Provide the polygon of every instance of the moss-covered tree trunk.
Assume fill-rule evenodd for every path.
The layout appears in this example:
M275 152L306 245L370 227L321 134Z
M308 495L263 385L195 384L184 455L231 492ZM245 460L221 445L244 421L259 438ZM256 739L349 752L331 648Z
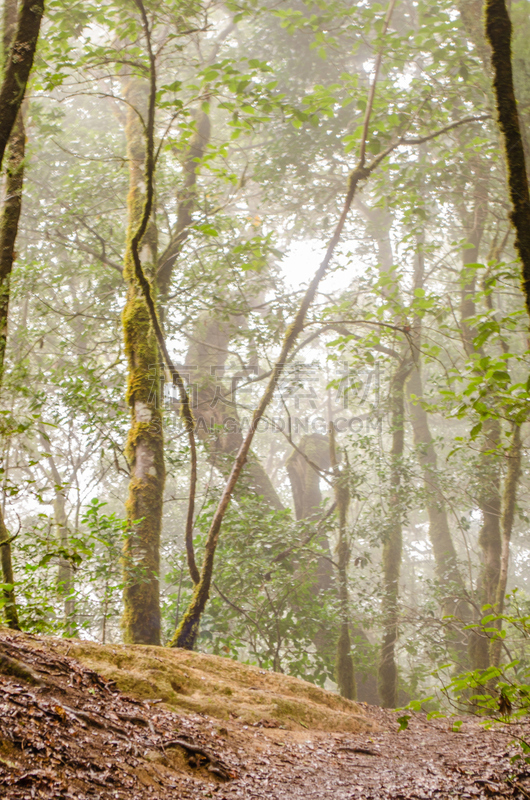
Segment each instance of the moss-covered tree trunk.
M510 546L517 496L517 490L521 472L522 445L521 440L521 430L519 424L514 424L513 429L512 442L507 454L507 467L503 491L501 525L501 552L499 578L496 593L495 611L499 615L503 614L508 577ZM502 640L500 636L492 639L490 649L490 661L493 666L498 666L501 660ZM498 619L495 624L500 633L502 629L502 620Z
M0 507L0 559L2 571L2 579L4 586L2 591L3 601L3 612L8 627L14 630L20 630L20 626L16 604L16 598L14 588L14 575L12 563L11 546L11 537L5 525L3 514Z
M39 32L42 13L42 3L22 4L17 18L17 0L5 0L3 14L4 81L0 97L0 127L7 125L4 131L0 131L0 163L7 145L7 155L4 202L0 219L0 389L3 383L4 363L6 346L10 293L10 279L15 256L15 246L22 203L25 149L25 130L22 104ZM13 587L14 581L10 537L0 508L0 545L3 584ZM19 630L19 624L14 589L6 587L3 591L4 601L4 614L9 627ZM20 59L28 59L26 64L20 65ZM10 90L8 81L14 81Z
M145 179L144 171L145 153L144 132L137 113L145 114L148 88L142 80L133 77L124 85L129 106L127 114L126 134L129 169L128 222L128 245L125 257L124 276L128 286L126 303L122 316L125 349L128 362L127 402L131 413L131 423L126 445L126 454L131 470L127 503L128 530L123 551L124 579L124 608L123 625L125 642L160 645L159 569L160 563L160 541L165 473L160 395L160 377L158 348L145 299L136 278L130 242L138 227L144 203ZM150 222L141 245L141 254L146 274L152 279L156 271L157 254L155 225Z
M44 0L21 0L18 10L16 23L13 22L14 16L12 12L13 5L9 0L4 6L10 5L7 11L8 27L4 26L4 66L3 79L0 88L0 167L23 101L36 49L44 7Z
M527 310L530 316L530 196L523 143L515 93L511 56L511 40L512 26L505 0L485 0L485 17L486 35L491 47L491 64L493 72L493 84L499 125L503 139L508 173L508 184L512 208L510 216L516 234L515 245L522 264L522 284Z
M5 352L6 348L8 317L10 294L10 279L15 256L15 247L21 210L24 172L25 144L25 129L22 109L17 118L9 145L6 161L6 171L5 198L0 219L0 383L3 377Z
M20 109L10 138L6 162L5 198L0 219L0 388L3 382L4 364L7 336L11 273L15 256L15 246L22 201L25 148L25 133L22 108ZM14 583L10 537L0 510L0 535L2 574L3 583L12 587ZM14 629L19 629L19 624L14 589L3 589L5 604L4 613L8 626ZM10 7L7 2L5 8Z
M410 370L409 357L404 357L393 376L390 397L390 411L392 438L390 458L390 481L391 495L389 499L388 522L384 535L382 555L383 587L382 613L383 617L383 635L378 675L378 685L381 705L386 708L395 708L398 703L398 674L395 656L395 647L398 636L399 613L398 606L402 551L403 500L402 477L404 446L404 386Z

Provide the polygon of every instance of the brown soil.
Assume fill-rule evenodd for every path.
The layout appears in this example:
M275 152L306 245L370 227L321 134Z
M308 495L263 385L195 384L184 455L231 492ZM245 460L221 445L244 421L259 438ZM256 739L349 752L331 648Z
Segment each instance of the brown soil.
M249 724L248 681L256 675L251 668L189 653L171 653L182 670L185 657L199 676L199 662L222 690L221 678L213 675L227 668L232 691L231 701L237 704L238 671L241 666L241 718L232 710L226 720L204 714L178 714L163 703L122 694L115 685L69 655L82 644L0 632L0 798L46 798L143 800L149 798L168 800L209 797L224 800L242 798L344 800L454 798L530 797L530 773L523 762L510 763L518 748L511 743L515 734L530 736L523 727L486 730L472 720L466 720L458 733L452 733L447 720L427 721L423 715L413 715L408 730L399 732L394 713L352 703L356 732L333 729L327 717L325 730L306 727L301 718L288 729L280 720L265 716ZM263 681L259 691L301 700L306 714L316 705L338 712L339 725L348 711L335 706L335 695L313 695L305 682L257 671ZM126 652L156 650L127 647Z

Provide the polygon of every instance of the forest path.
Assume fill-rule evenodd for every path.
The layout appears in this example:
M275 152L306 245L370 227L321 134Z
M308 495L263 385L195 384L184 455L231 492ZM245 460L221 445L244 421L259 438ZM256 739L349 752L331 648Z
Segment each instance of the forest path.
M412 715L407 731L398 731L395 714L373 707L363 707L372 729L353 733L267 727L272 721L249 725L235 718L225 722L203 714L182 715L152 702L125 695L97 673L64 654L69 644L62 640L61 653L44 638L14 635L0 631L0 796L7 800L37 798L76 800L148 800L185 800L205 797L227 800L236 798L346 800L450 798L530 797L530 772L524 763L511 764L510 758L518 749L511 743L515 733L530 736L530 727L485 730L472 720L465 720L458 734L449 730L448 720L427 721L423 714Z

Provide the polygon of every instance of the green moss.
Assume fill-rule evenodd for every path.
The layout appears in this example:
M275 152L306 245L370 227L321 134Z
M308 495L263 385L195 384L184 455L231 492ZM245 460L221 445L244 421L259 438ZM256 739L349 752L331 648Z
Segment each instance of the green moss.
M510 218L516 233L515 246L522 263L522 289L525 297L527 310L530 315L530 198L525 157L514 87L511 50L511 42L512 26L505 0L486 0L485 7L486 34L491 46L491 60L494 76L494 87L499 127L502 131L508 172L508 182L512 207Z
M124 452L132 469L126 506L129 524L123 550L124 592L124 610L122 622L125 641L133 643L160 644L159 571L159 552L165 476L163 429L160 405L160 389L158 348L145 299L135 279L132 255L128 248L125 259L124 275L129 285L126 303L122 313L125 352L128 360L128 377L126 399L131 411L131 423ZM142 211L144 199L139 187L143 168L143 135L137 120L130 118L127 127L128 150L130 161L131 186L128 198L129 221L128 238L130 243ZM156 232L153 226L149 226L142 244L147 244L152 259L151 272L156 262ZM142 93L142 87L131 81L129 91ZM137 418L138 403L150 419Z
M104 645L72 640L70 654L109 679L115 680L119 689L144 699L162 699L167 705L176 710L207 714L222 720L235 715L242 723L251 724L270 718L286 729L312 728L318 730L359 732L373 729L374 725L355 703L301 680L236 662L230 659L182 650L148 646Z

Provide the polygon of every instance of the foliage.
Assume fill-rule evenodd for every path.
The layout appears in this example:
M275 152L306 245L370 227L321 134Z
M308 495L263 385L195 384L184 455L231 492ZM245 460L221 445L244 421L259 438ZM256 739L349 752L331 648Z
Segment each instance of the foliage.
M364 130L376 57L382 54L365 145L372 157L399 143L364 184L346 223L332 266L308 315L300 343L254 442L251 463L262 469L242 483L222 528L211 596L198 647L332 686L340 613L337 568L338 519L331 509L336 487L329 461L328 423L334 422L341 469L351 497L346 527L348 608L353 657L361 688L373 676L383 633L383 551L398 509L404 544L399 582L397 662L401 702L431 695L429 711L444 708L436 684L460 707L493 711L502 690L517 714L526 710L526 615L516 605L528 592L528 459L526 432L529 404L527 323L509 220L504 170L494 123L489 75L483 64L482 41L453 0L396 4L387 34L382 34L387 8L380 4L298 0L279 6L255 0L249 3L145 3L156 54L156 188L153 221L158 259L176 257L172 274L158 302L168 344L196 402L199 466L194 545L200 557L214 506L298 301L337 219ZM120 316L127 292L122 276L129 183L125 83L145 81L148 53L136 7L121 0L75 5L49 0L27 104L28 154L16 263L11 282L8 350L0 413L4 515L14 538L15 589L24 629L116 641L120 639L124 502L132 467L125 448L129 418ZM190 456L171 387L167 386L163 412L166 482L160 550L161 608L168 642L192 592L183 546ZM522 466L509 541L508 589L521 588L500 615L494 598L483 598L484 567L494 550L498 570L513 426L522 425ZM523 129L529 125L528 15L525 4L514 2L514 66ZM321 436L322 454L299 478L312 501L297 520L288 459L311 437ZM469 662L467 646L472 635L500 637L514 658L489 670ZM392 389L400 365L406 361L411 371L404 388L405 409L403 454L393 458ZM452 549L450 575L441 564L435 529L444 515ZM493 505L498 529L492 550L485 552L484 524ZM57 585L61 565L73 575L68 598ZM199 156L195 149L206 117L210 129ZM493 422L499 426L495 442L487 436Z
M315 641L334 626L336 617L335 598L318 592L318 573L321 560L329 557L321 537L315 536L315 527L309 523L301 524L294 521L290 511L272 512L264 508L260 498L244 498L228 513L225 524L231 535L223 537L219 554L219 567L215 576L214 595L201 625L199 647L213 653L257 664L263 668L283 672L324 685L327 678L334 679L332 653L325 655L315 647ZM196 523L206 532L211 512L205 507Z

